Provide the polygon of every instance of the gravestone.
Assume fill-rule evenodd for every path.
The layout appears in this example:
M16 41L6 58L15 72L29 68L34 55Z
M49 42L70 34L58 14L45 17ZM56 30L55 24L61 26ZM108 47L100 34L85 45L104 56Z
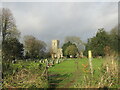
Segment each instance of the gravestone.
M41 59L39 62L41 63Z
M58 60L57 58L56 61L57 65L59 61Z
M60 61L58 58L58 63L59 65Z
M46 58L44 63L46 63L46 67L49 67L48 62L48 60Z
M18 61L15 59L13 59L12 62L14 64Z
M42 60L42 63L44 63L44 60Z
M54 65L53 59L52 61L51 59L51 64Z
M74 56L70 55L70 59L71 58Z

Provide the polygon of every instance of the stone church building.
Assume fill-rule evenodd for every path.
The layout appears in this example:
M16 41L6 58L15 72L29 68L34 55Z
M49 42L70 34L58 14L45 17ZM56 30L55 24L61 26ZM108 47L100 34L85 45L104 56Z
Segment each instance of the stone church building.
M59 40L52 40L52 54L51 55L53 59L57 59L56 58L58 59L63 57L62 48L59 48Z

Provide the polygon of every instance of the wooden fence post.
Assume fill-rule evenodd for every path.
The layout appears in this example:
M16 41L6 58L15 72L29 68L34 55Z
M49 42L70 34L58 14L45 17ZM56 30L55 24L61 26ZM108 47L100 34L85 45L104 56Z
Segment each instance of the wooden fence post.
M89 63L92 76L93 76L93 72L92 61L92 53L90 49L88 52Z

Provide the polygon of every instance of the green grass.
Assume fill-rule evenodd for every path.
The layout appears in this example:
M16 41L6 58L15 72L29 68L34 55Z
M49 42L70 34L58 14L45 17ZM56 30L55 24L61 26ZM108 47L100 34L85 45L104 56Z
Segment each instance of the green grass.
M53 68L52 66L49 70L49 72L53 73L62 74L60 75L64 74L68 73L66 74L74 72L75 68L74 67L74 60L67 60L59 64L56 64Z
M108 76L105 76L105 79L110 76L111 74L112 73L105 74L105 72L101 72L104 71L103 65L105 62L105 60L104 59L100 59L96 58L92 59L93 71L93 78L91 74L90 75L89 60L86 58L82 58L84 59L67 59L60 63L48 68L48 81L46 81L44 82L40 76L44 69L40 69L39 66L41 64L38 60L37 62L31 61L21 61L23 60L16 62L18 63L13 64L11 63L8 70L8 71L3 72L8 76L5 77L7 82L9 81L9 83L4 82L6 83L4 84L8 84L14 87L14 86L17 87L19 86L17 83L20 81L16 79L16 81L12 78L13 76L15 77L20 74L21 70L26 69L29 73L30 71L30 77L29 75L25 77L26 79L26 80L23 78L22 82L26 82L27 78L29 79L27 80L34 81L31 79L36 79L35 82L29 83L25 83L19 84L25 86L20 86L23 87L34 87L31 85L35 84L33 85L37 87L41 86L39 87L60 88L83 88L90 87L94 88L98 86L98 85L101 80L101 78L104 74ZM110 86L113 87L119 87L119 85L114 83L116 83L116 81L117 76L111 76L111 78L109 79L114 85ZM109 83L105 82L105 80L103 82L106 87ZM45 68L45 64L43 64L43 68ZM45 85L40 84L42 83L45 83ZM15 81L16 83L16 85L14 85L14 83ZM107 61L111 63L109 60ZM37 76L36 77L36 78L33 77ZM115 78L115 80L113 80L114 78ZM86 66L88 67L83 67Z
M83 68L82 64L89 64L88 60L87 59L69 59L67 60L66 60L63 62L59 64L57 64L53 67L49 68L49 72L55 74L55 73L60 74L62 75L68 73L66 74L70 74L74 72L75 72L76 68L75 61L76 60L79 62L79 67L81 71L79 72L83 72L81 69ZM101 59L93 59L92 61L93 65L93 69L95 69L97 73L98 69L99 67L100 69L103 62L103 60Z
M102 66L105 60L104 59L100 59L96 58L92 59L93 71L94 71L93 76L92 78L92 74L91 76L89 66L89 61L86 57L85 59L68 59L63 62L59 64L57 64L53 67L49 68L49 74L57 75L53 77L49 77L49 81L50 83L54 83L54 81L56 85L54 85L51 87L58 88L67 88L65 87L73 88L83 86L80 88L84 88L86 84L87 86L87 83L89 87L89 83L94 87L92 88L97 87L97 83L96 85L97 82L98 84L101 79L101 77L103 74L101 71L103 70ZM88 67L84 68L86 67L83 67L83 64L86 65L88 64ZM78 70L77 68L77 64L75 62L77 61L78 63ZM88 71L90 72L85 72L84 70ZM86 82L85 80L86 77Z

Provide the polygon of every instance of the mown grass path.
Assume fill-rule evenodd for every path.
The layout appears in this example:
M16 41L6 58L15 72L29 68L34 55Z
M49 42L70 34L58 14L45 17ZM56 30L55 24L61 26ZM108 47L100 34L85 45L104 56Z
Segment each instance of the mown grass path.
M73 72L74 75L73 80L72 80L69 82L63 87L68 88L71 86L73 85L71 84L74 84L79 76L80 74L79 64L78 60L76 60L74 61L75 67L73 68L76 68L75 72Z
M87 73L89 73L89 63L87 58L85 59L68 59L63 62L59 64L56 64L55 66L48 69L48 75L49 73L48 79L50 88L74 88L74 85L79 82L82 83L83 83L82 80ZM101 66L103 60L99 59L94 59L93 62L93 68L95 71L96 72L95 77L97 78L99 74L99 70L98 70Z
M55 67L49 68L49 73L48 71L49 74L48 79L50 86L50 88L55 88L59 86L66 87L68 87L70 85L70 81L71 81L73 80L68 77L70 77L74 78L72 76L75 71L76 71L75 68L75 64L73 60L72 61L68 60L70 61L67 60L59 64L57 64L54 66ZM65 82L68 80L69 80L69 82Z

